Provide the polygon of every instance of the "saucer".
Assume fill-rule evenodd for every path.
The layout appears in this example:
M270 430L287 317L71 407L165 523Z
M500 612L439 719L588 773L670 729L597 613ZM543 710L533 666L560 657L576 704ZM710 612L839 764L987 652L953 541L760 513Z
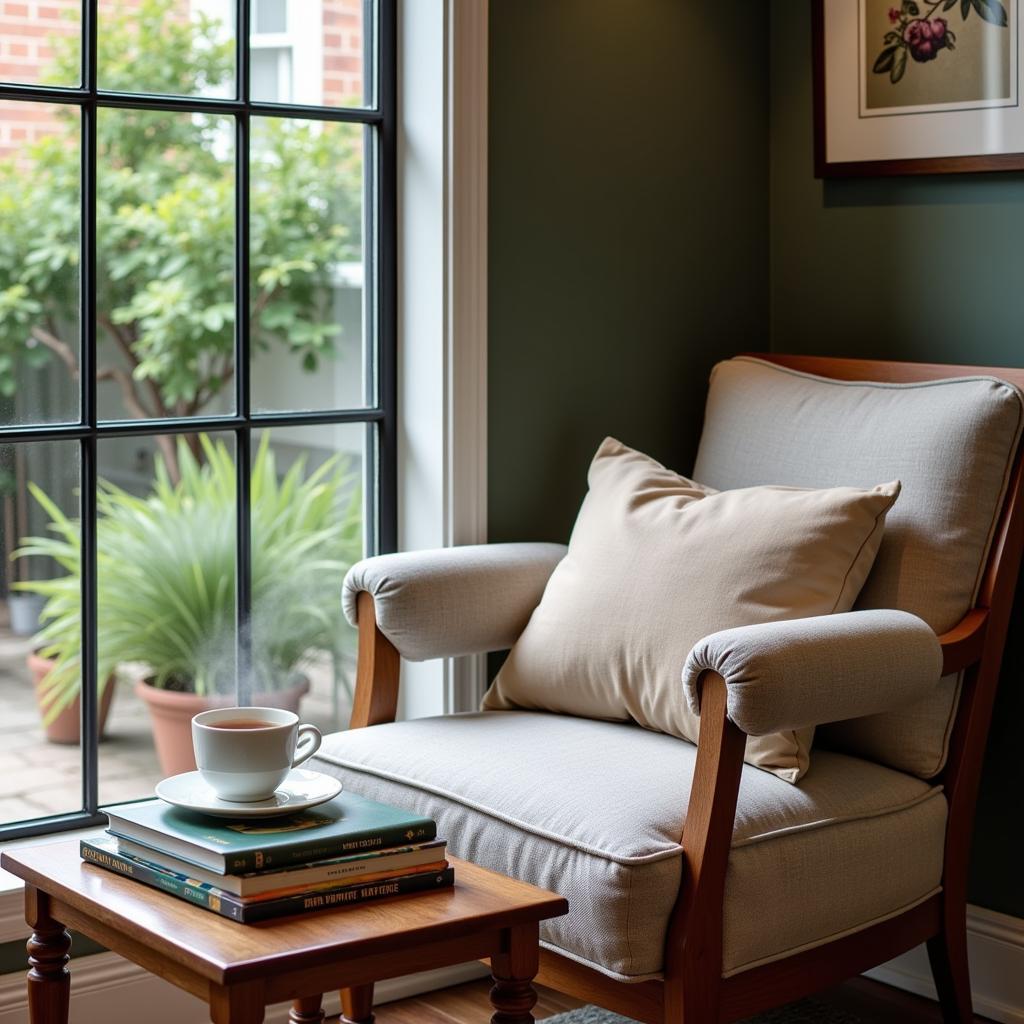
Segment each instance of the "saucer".
M199 771L188 772L164 779L156 787L156 796L175 806L212 816L234 818L254 818L271 817L294 813L316 806L333 798L343 789L342 783L334 778L317 772L293 768L271 798L247 803L221 799L203 779Z

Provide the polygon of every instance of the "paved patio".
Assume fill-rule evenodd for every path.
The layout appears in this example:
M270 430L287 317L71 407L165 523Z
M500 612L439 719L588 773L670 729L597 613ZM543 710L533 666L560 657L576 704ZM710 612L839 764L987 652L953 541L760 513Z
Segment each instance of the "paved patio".
M32 638L16 636L0 627L0 825L81 808L80 747L52 744L45 739L26 661ZM162 776L155 754L147 710L133 692L130 681L121 680L114 697L107 728L107 739L100 744L99 777L101 803L111 803L148 796ZM302 706L302 717L326 731L337 730L330 665L326 658L318 661L308 672L312 687ZM338 718L342 724L347 722L350 706L343 687L339 694Z

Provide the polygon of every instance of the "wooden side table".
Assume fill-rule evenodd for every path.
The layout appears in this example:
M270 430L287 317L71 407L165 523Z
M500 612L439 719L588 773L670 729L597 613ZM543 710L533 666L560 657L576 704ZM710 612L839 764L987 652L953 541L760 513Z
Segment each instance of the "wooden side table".
M213 1024L259 1024L268 1004L292 1000L291 1021L295 1024L320 1024L322 992L342 988L343 1021L358 1024L372 1023L373 982L477 959L490 959L494 979L492 1024L531 1024L536 996L531 983L538 969L538 922L567 912L567 902L559 896L454 858L455 888L256 924L241 925L80 860L77 841L65 841L2 853L1 866L26 882L26 919L33 933L29 943L28 993L31 1024L68 1024L70 927L209 1003Z

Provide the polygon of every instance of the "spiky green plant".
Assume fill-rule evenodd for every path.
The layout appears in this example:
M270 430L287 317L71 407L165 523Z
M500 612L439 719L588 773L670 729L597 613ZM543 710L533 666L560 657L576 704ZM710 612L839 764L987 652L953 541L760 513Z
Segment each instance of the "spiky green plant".
M235 462L226 445L200 435L204 461L200 464L183 439L176 447L180 478L173 481L162 458L158 457L151 493L141 498L101 479L97 493L98 677L103 688L123 663L142 663L152 686L202 694L232 691L235 679ZM351 639L340 610L340 588L346 570L361 555L361 488L346 459L336 455L308 474L304 457L280 477L266 432L254 459L251 478L253 601L251 628L253 691L264 692L290 684L310 653L327 650L336 658ZM43 683L44 722L49 723L78 696L81 681L80 526L34 484L31 493L50 518L48 535L26 538L14 557L42 556L56 560L66 574L17 586L47 597L37 641L41 655L55 662Z

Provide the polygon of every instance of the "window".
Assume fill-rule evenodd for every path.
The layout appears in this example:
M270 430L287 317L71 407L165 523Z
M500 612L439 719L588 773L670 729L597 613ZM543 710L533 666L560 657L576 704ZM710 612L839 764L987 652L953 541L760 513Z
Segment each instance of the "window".
M0 839L92 824L102 804L148 796L156 779L181 768L180 751L159 725L169 717L191 718L191 701L302 701L302 717L332 729L345 724L355 639L340 617L338 593L345 570L358 557L395 546L395 0L232 0L86 0L24 0L0 13Z

